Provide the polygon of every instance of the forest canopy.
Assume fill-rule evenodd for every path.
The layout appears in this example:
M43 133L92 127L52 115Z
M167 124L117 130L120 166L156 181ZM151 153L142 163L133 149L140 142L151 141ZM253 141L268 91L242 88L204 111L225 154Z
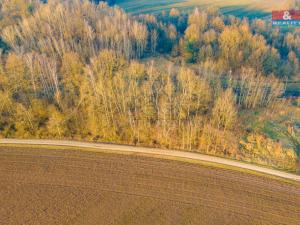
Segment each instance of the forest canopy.
M196 9L187 15L176 9L156 15L145 15L131 16L116 6L112 7L103 2L80 0L69 1L57 0L40 1L36 0L3 0L0 4L1 59L0 64L0 136L4 137L76 139L150 146L195 151L216 155L251 161L284 169L295 170L300 137L294 125L298 120L300 101L295 98L292 102L284 98L285 83L299 77L300 33L297 29L283 31L278 28L272 28L268 21L257 19L251 20L222 15L217 8L209 8L205 10ZM269 122L275 123L288 115L291 121L273 125L282 127L282 135L271 135Z

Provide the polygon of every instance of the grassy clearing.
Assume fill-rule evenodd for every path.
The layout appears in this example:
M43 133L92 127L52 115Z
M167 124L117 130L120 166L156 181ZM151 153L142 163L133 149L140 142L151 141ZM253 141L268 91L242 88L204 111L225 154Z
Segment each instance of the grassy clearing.
M215 6L220 7L222 12L226 14L232 14L241 17L264 17L268 15L270 11L274 10L283 9L287 8L287 1L279 0L270 0L268 1L254 0L198 0L116 0L117 4L126 10L127 12L135 14L144 13L155 13L159 12L163 10L169 10L174 7L185 10L189 10L197 6L197 7L204 8L210 6Z
M282 143L284 147L297 149L300 142L300 131L299 127L300 121L300 108L296 106L290 105L284 105L284 110L280 110L276 113L272 113L268 120L263 120L263 122L255 124L253 129L259 129L266 135L273 140L278 141ZM293 134L288 130L293 128Z

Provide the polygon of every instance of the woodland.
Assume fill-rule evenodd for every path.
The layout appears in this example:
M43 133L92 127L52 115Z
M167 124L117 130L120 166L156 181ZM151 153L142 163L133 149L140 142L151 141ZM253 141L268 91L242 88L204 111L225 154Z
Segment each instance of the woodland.
M300 99L297 95L286 97L287 83L299 80L300 38L300 28L284 29L273 27L269 20L240 18L229 15L222 15L217 8L211 7L204 10L196 9L186 14L177 9L155 15L145 14L132 16L111 3L83 0L64 1L60 0L39 1L35 0L1 0L0 8L0 138L41 138L83 140L154 147L192 151L247 161L291 171L295 171L300 150Z

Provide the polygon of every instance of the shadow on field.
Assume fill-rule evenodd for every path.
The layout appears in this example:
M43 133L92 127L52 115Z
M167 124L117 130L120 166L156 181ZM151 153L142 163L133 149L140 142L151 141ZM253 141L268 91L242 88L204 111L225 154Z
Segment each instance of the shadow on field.
M160 12L164 10L170 10L173 6L174 5L178 3L184 3L188 1L184 0L155 0L151 1L145 0L140 0L137 4L136 0L117 0L115 5L118 5L123 8L124 8L125 11L133 14L148 13L154 14Z
M194 9L198 5L191 5L189 0L152 0L154 1L144 0L137 1L135 0L116 0L116 4L123 8L126 12L134 14L139 14L143 13L156 14L164 10L167 11L174 7L178 8L184 12L188 12ZM219 7L222 13L226 14L230 14L241 18L246 17L251 19L256 18L265 18L270 16L270 13L259 9L255 9L248 4L242 4L240 5L234 5L226 6L222 7L222 6ZM199 3L198 8L206 8L215 4L208 3Z
M223 14L232 15L242 18L246 17L250 19L259 18L271 17L271 13L262 10L250 8L250 6L248 5L234 5L236 6L231 6L221 7L220 9Z

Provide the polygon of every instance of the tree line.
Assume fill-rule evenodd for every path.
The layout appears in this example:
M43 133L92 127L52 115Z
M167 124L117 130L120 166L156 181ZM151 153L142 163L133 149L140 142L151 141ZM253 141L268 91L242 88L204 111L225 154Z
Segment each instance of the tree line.
M268 29L264 21L249 21L221 15L218 10L212 8L205 11L196 10L187 16L175 9L157 16L149 15L130 16L118 7L111 8L105 3L94 4L86 0L65 1L53 0L43 3L31 0L21 1L3 1L1 8L0 26L3 51L0 64L0 136L7 137L69 138L160 147L194 151L246 160L256 160L258 154L261 163L294 170L297 157L293 149L287 149L279 143L253 133L248 134L244 127L238 125L244 123L241 113L275 108L285 88L281 78L294 76L298 69L299 59L298 33L290 32L282 38L281 33L273 42L269 36L275 32ZM276 145L276 152L269 152L267 147L261 147L259 153L255 152L255 146ZM165 62L163 55L172 59ZM290 70L291 74L281 73ZM283 52L289 52L286 57Z

